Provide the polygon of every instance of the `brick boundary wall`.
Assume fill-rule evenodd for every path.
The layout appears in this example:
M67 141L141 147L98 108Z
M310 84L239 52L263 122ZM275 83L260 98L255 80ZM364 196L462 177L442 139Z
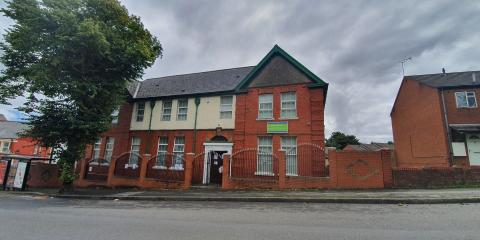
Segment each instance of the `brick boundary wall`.
M459 167L447 167L443 168L403 168L393 169L393 188L427 188L451 186L474 184L480 184L480 167L461 168Z
M31 188L56 188L60 187L59 174L58 175L59 168L58 170L58 165L39 162L32 162L30 166L29 173L27 181L27 186Z

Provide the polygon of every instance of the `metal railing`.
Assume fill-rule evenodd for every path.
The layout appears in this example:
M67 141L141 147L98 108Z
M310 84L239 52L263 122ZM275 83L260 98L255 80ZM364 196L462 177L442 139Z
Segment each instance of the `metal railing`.
M109 169L109 163L106 159L100 158L95 158L97 159L92 159L88 160L86 164L85 179L93 181L107 181L108 177Z
M278 157L272 153L266 152L261 152L254 148L249 149L244 149L232 154L231 158L230 173L230 178L233 180L253 181L262 182L274 182L278 181L278 170L279 164Z
M165 182L183 182L185 177L185 159L183 154L161 153L149 159L147 165L146 178L154 179Z
M329 177L329 172L327 162L327 157L324 148L314 144L310 143L303 143L298 145L294 148L289 149L285 151L286 171L286 176L299 177Z

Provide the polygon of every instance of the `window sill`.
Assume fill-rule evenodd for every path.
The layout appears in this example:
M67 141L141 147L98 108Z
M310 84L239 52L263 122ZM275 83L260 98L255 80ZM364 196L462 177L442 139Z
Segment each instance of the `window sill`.
M288 174L287 172L286 176L292 177L296 177L300 175L296 174Z
M476 109L477 107L478 106L472 107L461 107L457 106L457 109Z
M261 176L274 176L274 174L270 172L255 172L254 175Z
M163 169L161 170L166 169L168 168L165 166L153 166L152 169Z
M296 117L282 117L278 119L280 120L298 120L299 119L297 115Z
M111 164L107 163L101 163L100 166L109 166Z
M132 168L133 169L137 169L138 167L138 165L136 164L125 164L125 169Z
M260 121L271 121L276 119L273 118L258 118L255 120Z
M167 169L170 169L168 170L178 171L182 171L185 169L182 167L171 167Z

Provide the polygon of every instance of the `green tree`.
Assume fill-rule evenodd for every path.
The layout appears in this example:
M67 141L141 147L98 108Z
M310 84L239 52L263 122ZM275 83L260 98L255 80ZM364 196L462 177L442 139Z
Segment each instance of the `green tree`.
M326 144L327 147L334 147L339 150L343 149L344 148L349 144L359 144L359 139L355 138L357 137L353 135L347 135L341 132L333 132L330 137L330 138L327 139Z
M27 121L32 127L23 134L32 137L47 146L53 147L58 150L59 162L61 169L61 179L65 186L70 187L74 179L73 164L82 158L86 145L94 142L100 133L108 129L112 120L111 114L125 99L125 89L130 82L142 76L144 69L152 65L162 52L162 45L141 23L140 18L129 14L126 8L116 0L11 0L1 12L15 22L5 35L0 47L4 53L0 58L5 67L0 78L0 102L6 103L7 99L22 95L28 99L25 105L19 109L27 114Z

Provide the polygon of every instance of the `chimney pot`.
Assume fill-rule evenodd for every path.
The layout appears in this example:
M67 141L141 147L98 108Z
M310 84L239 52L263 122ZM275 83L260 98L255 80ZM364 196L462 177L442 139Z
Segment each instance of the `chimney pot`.
M472 82L476 82L476 76L474 71L472 74Z
M446 74L446 72L445 68L442 68L442 73L445 74Z

